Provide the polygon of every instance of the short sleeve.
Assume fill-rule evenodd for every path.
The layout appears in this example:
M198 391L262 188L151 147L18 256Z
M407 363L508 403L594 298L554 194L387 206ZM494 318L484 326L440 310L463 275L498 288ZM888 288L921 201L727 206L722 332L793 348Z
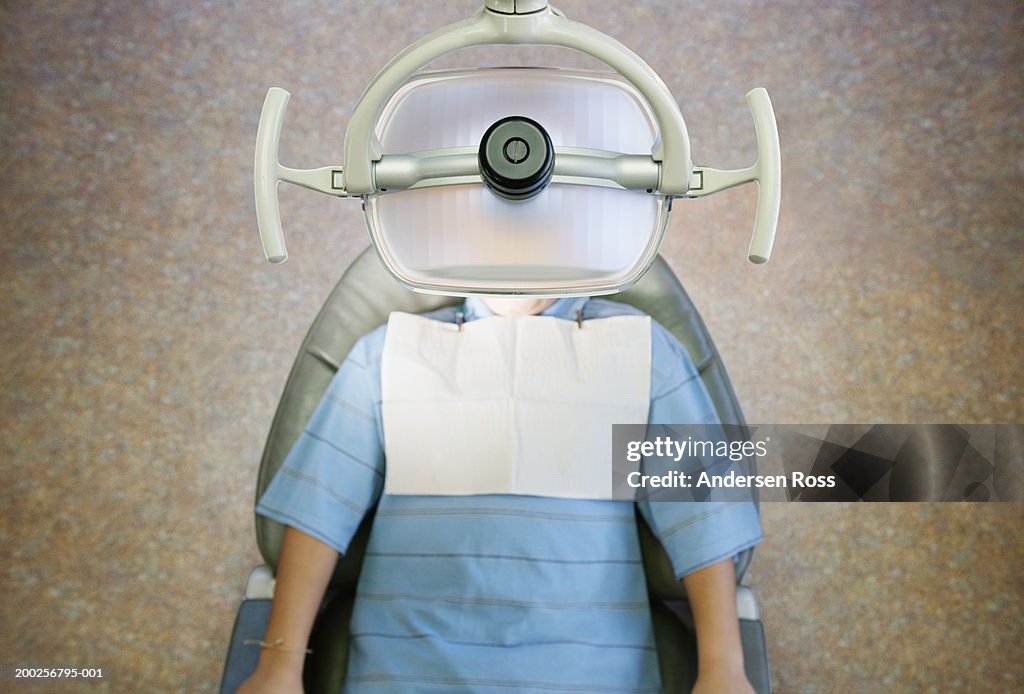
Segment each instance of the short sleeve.
M376 504L382 489L385 466L380 424L379 393L380 349L383 343L383 327L358 341L340 367L304 429L257 505L256 513L304 532L344 553L367 511Z
M752 501L659 501L645 498L637 502L641 513L669 556L677 579L736 554L762 541L763 537L756 508ZM704 424L717 422L717 413L701 378L684 347L660 325L652 323L652 359L651 404L647 424Z

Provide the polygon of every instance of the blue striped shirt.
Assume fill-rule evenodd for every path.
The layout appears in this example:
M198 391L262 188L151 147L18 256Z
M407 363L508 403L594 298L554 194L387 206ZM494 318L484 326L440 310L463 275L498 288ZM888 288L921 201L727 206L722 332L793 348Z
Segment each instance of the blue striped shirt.
M381 413L381 361L386 325L357 341L256 509L260 514L303 531L344 553L366 512L377 506L353 612L346 692L532 692L655 693L661 688L633 502L501 495L459 497L382 495L385 465ZM664 546L679 577L728 557L762 540L757 512L751 503L639 502L641 514ZM650 423L697 423L716 420L715 409L684 347L653 320ZM584 319L640 313L627 305L605 300L578 298L557 300L543 314L573 320L580 308ZM467 321L491 314L480 299L468 299L463 309ZM426 314L433 319L454 322L454 307Z

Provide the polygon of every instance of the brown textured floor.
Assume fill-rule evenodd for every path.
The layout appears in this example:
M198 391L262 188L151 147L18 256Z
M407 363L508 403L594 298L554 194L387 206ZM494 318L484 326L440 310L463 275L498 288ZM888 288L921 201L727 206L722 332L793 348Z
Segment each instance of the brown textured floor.
M214 691L244 576L257 561L251 511L256 464L273 409L302 336L340 271L367 244L357 204L286 188L281 202L293 259L280 268L263 263L256 235L251 177L253 137L265 89L280 84L293 94L280 156L292 166L337 163L349 110L374 71L410 40L476 9L476 0L441 3L354 3L120 2L0 3L0 218L4 251L0 256L0 663L105 666L108 691ZM742 94L754 85L768 86L775 105L784 155L783 210L775 256L765 268L744 263L755 192L748 187L677 206L664 250L705 315L752 422L1022 422L1024 267L1024 122L1022 105L1024 10L1019 2L627 2L565 0L561 8L633 46L664 76L687 116L695 160L716 167L744 167L754 158L753 133ZM748 575L761 600L777 691L1024 691L1024 539L1021 505L770 505L763 510L766 539Z

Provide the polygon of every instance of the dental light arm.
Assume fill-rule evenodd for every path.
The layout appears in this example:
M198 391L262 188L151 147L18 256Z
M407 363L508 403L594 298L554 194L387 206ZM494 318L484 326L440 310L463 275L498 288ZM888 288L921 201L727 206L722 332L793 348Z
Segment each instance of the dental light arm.
M454 50L473 46L499 44L547 45L571 48L590 55L612 67L630 81L648 101L657 119L661 136L653 148L652 159L662 163L661 181L658 190L665 195L681 195L687 191L691 166L687 129L677 104L664 83L651 67L624 45L597 30L554 13L550 8L524 15L503 14L483 8L472 18L444 28L407 47L382 69L368 87L353 114L345 137L345 155L347 186L351 193L364 194L375 192L371 162L381 159L381 148L374 132L374 127L386 103L406 80L428 63Z
M755 226L748 255L751 262L762 263L770 257L780 205L781 163L777 130L770 100L765 89L755 89L747 95L757 133L758 161L746 170L726 171L703 167L694 168L690 160L690 145L685 123L676 102L657 74L637 55L617 41L585 25L567 19L542 2L519 3L528 9L525 14L514 14L517 4L499 0L491 0L473 17L444 28L407 47L379 72L356 106L345 136L344 165L305 170L287 168L278 163L278 146L289 95L284 89L270 88L264 104L257 136L254 177L258 223L267 260L278 264L287 258L277 199L278 182L284 181L340 197L371 195L375 193L482 181L475 146L404 154L383 154L375 129L386 104L409 78L431 61L459 48L489 44L522 44L562 46L584 52L608 64L626 78L649 104L657 123L659 136L649 156L578 148L555 147L552 182L617 187L671 197L698 197L756 180L759 188Z

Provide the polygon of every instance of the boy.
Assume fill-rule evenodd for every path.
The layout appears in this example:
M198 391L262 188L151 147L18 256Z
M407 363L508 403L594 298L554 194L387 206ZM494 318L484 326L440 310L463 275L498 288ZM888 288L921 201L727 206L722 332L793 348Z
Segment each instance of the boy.
M239 691L300 691L306 641L339 552L343 552L367 509L378 505L351 621L352 640L345 691L489 691L661 692L632 502L503 495L459 496L400 496L381 493L385 469L381 420L380 366L385 336L384 326L361 339L352 349L307 427L258 506L258 512L288 526L278 567L275 597L258 669ZM735 603L734 555L762 539L755 509L749 504L692 504L640 503L640 511L665 547L686 587L694 615L700 661L696 692L751 692L744 674ZM660 326L652 322L649 423L703 422L714 418L714 409L683 347ZM569 320L639 314L627 305L587 298L550 300L469 298L462 309L466 321L490 316L539 314ZM441 309L428 317L453 323L455 309Z

